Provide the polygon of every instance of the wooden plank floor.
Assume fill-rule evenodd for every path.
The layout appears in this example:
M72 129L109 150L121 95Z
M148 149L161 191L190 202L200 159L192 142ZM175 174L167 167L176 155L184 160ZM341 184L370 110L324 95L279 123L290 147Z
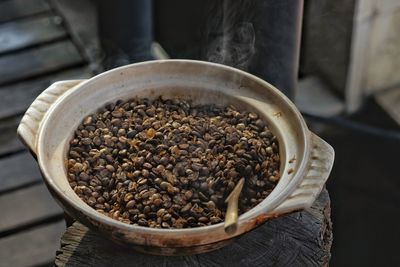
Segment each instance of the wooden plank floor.
M26 17L31 17L39 14L46 13L50 11L50 7L46 1L47 0L28 0L30 1L22 0L4 0L0 2L0 22L5 22L15 20Z
M16 137L16 129L23 114L35 98L55 80L86 78L91 77L87 62L81 53L82 49L74 43L57 10L51 7L51 2L45 0L0 0L0 209L2 213L0 221L0 266L53 266L55 253L59 247L60 237L65 228L62 210L52 198L43 182L35 160Z
M44 14L43 16L23 19L1 24L0 29L1 34L0 37L0 54L26 48L30 46L39 45L47 42L51 42L58 39L62 39L66 37L67 33L57 20Z

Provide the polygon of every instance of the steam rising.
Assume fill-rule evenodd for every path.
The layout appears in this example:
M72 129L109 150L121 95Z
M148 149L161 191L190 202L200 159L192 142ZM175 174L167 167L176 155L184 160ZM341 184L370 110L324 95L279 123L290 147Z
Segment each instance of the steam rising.
M222 28L216 36L210 43L207 49L206 57L208 61L219 63L235 67L240 69L247 70L248 67L255 52L255 31L252 23L247 20L251 18L251 13L249 11L248 1L244 0L236 0L235 2L231 0L225 0L222 12L222 19L218 26Z
M231 66L242 69L246 69L255 51L254 47L255 39L254 30L252 24L247 22L245 22L240 24L237 28L228 32L225 32L223 36L219 37L213 42L209 48L209 53L207 57L209 61L223 64Z

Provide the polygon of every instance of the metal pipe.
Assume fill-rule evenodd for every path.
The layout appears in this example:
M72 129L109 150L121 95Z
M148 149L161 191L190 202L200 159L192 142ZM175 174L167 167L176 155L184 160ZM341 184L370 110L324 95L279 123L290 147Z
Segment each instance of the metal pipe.
M149 60L152 59L150 51L153 40L153 1L149 0L118 0L114 1L104 0L98 0L99 28L99 33L100 41L106 57L104 63L106 68L110 68L125 64Z
M261 0L253 2L254 15L251 19L255 32L255 52L249 65L249 72L254 74L269 82L278 88L290 98L294 99L295 93L297 86L299 62L300 43L303 8L303 0Z

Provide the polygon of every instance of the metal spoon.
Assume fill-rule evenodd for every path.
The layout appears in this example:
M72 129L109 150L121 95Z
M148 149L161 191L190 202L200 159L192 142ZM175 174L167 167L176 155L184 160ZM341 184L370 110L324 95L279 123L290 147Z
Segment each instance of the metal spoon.
M232 234L236 232L238 219L238 200L244 184L244 178L242 178L236 185L235 187L226 199L225 201L228 205L225 217L224 229L227 234Z

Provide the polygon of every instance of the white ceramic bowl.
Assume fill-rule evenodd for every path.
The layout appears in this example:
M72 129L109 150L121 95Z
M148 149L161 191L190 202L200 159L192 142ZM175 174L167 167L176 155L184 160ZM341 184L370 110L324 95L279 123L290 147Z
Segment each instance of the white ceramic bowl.
M234 68L206 62L186 60L161 60L129 65L106 72L87 80L80 80L56 82L47 89L34 101L25 114L18 128L18 135L36 157L45 182L54 197L69 215L91 228L99 231L116 242L127 244L138 250L150 253L168 255L200 253L218 248L226 244L235 237L253 229L270 218L310 207L320 192L331 170L335 152L327 143L309 131L301 115L292 102L270 84L252 75ZM279 183L269 196L254 208L240 216L236 233L232 235L225 233L223 223L196 228L184 229L158 229L129 225L110 218L97 212L81 200L68 184L64 162L67 153L69 141L82 119L107 103L121 99L128 99L136 96L153 98L161 95L168 97L180 97L192 100L196 103L234 104L242 109L259 113L264 118L279 141L281 160L281 177Z

